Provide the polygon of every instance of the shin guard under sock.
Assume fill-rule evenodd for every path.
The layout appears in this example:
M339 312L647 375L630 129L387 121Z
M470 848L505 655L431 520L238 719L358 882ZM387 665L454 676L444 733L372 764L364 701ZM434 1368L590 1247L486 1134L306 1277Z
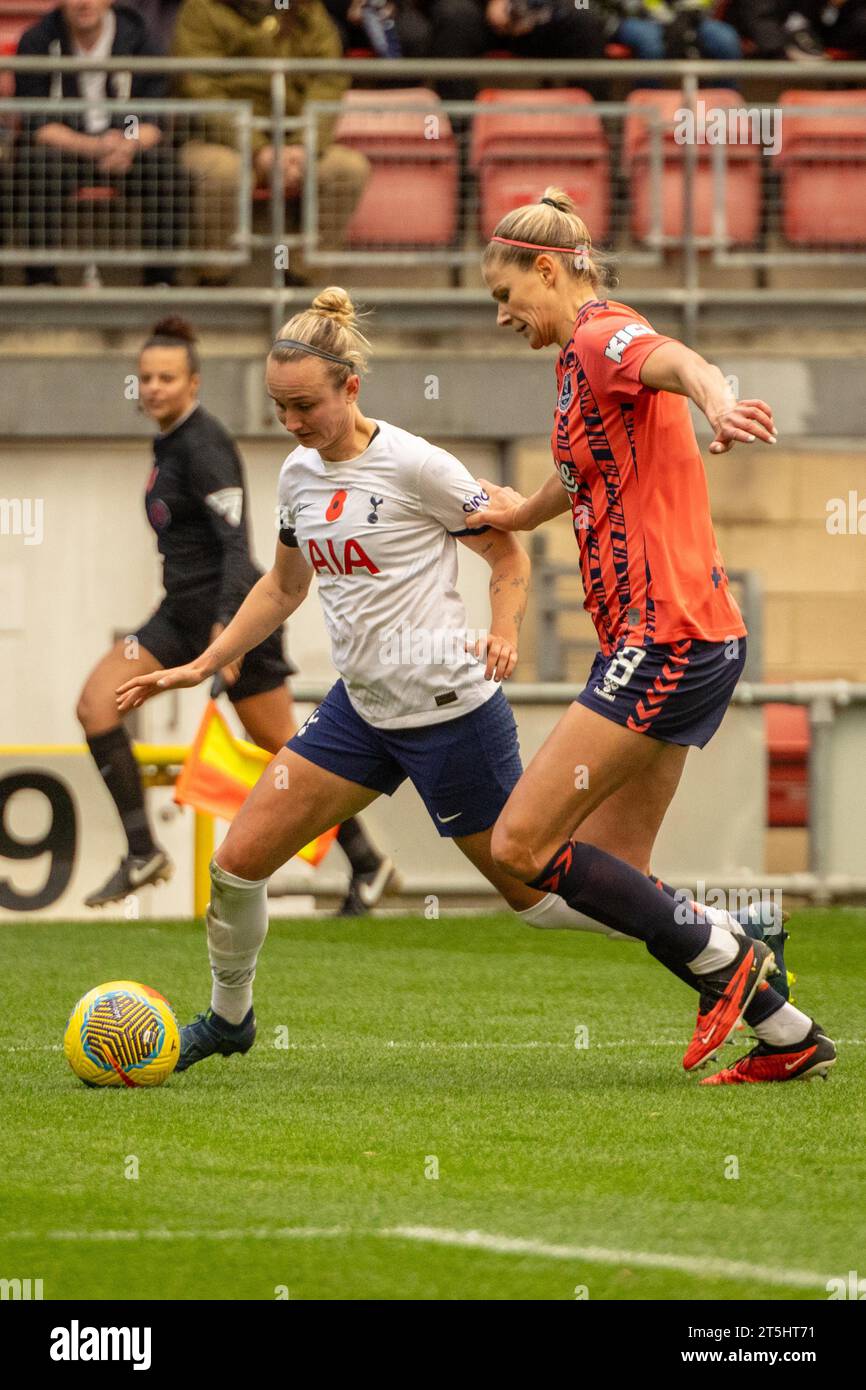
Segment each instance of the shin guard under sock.
M341 824L338 830L337 841L349 860L353 876L373 872L379 864L379 857L368 838L364 829L358 818L352 817Z
M211 865L211 899L207 911L207 929L208 949L213 979L211 1006L218 1015L234 1025L240 1023L252 1006L252 983L255 976L258 955L267 933L268 925L266 887L267 879L255 881L245 880L225 871L214 861Z
M124 726L120 725L105 733L87 738L87 743L98 770L116 806L128 843L129 854L138 857L148 856L156 847L149 827L140 772L132 750L130 740Z
M703 952L709 943L713 929L706 923L681 923L677 921L677 904L663 892L641 871L601 849L582 842L568 841L561 846L531 885L541 891L556 893L572 907L616 930L644 941L654 954L685 966Z

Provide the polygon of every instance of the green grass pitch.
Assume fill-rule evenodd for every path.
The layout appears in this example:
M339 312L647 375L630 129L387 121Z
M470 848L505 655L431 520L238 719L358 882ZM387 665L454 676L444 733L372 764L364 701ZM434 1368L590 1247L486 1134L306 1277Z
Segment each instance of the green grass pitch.
M273 922L257 980L258 1042L247 1058L213 1058L155 1090L88 1090L72 1075L59 1048L68 1011L86 989L112 978L140 979L167 994L182 1022L209 1002L209 977L202 926L190 923L40 924L3 925L2 1100L0 1107L0 1277L43 1279L44 1298L299 1299L573 1299L583 1291L591 1299L827 1299L826 1279L866 1268L866 912L816 910L794 914L789 952L797 1000L840 1041L840 1059L829 1082L703 1089L680 1066L694 1018L694 997L635 946L577 933L528 931L505 914L429 921L420 916L344 922L296 920ZM724 1049L727 1063L748 1047L743 1045Z

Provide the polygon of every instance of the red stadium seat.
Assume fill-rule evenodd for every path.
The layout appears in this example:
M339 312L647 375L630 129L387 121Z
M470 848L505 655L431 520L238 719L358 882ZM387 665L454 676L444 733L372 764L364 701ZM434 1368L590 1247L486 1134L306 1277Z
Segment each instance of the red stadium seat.
M53 0L11 0L0 0L0 55L15 55L18 43L23 32L37 22L41 15L47 11L57 7ZM0 76L0 97L5 99L15 95L14 73L4 71Z
M8 16L0 12L0 52L7 55L15 55L21 34L34 22L34 17Z
M609 150L603 126L589 94L581 89L555 89L540 91L485 89L475 98L480 108L474 119L470 163L478 179L480 235L487 240L502 217L517 206L537 199L546 184L561 186L573 198L595 241L602 242L608 235L610 218ZM506 112L495 109L505 103L519 103L524 106L558 106L557 110Z
M782 187L782 230L786 240L795 245L866 245L866 91L820 91L790 89L781 95L783 142L778 161ZM845 109L842 115L787 114L786 107L838 106Z
M7 32L7 27L0 18L0 55L12 55L16 52L18 35L10 37ZM3 71L0 75L0 98L4 99L13 97L15 92L14 74L8 71Z
M810 730L807 709L803 706L773 703L764 706L765 730L768 754L768 795L767 824L772 827L808 826L808 765L810 745Z
M102 185L89 186L85 185L78 188L70 195L71 201L76 205L89 204L106 204L112 202L117 197L116 190L112 186Z
M457 217L458 169L457 148L451 124L436 93L424 88L346 92L342 111L337 123L334 140L363 152L371 162L371 175L346 231L346 247L424 247L449 245L455 237ZM377 109L356 109L374 102ZM407 105L421 108L407 111Z
M648 239L652 230L652 180L651 145L653 128L642 112L653 106L662 113L662 184L661 189L662 235L679 240L683 233L683 165L685 146L675 140L675 126L685 101L682 92L640 88L629 95L628 104L631 110L625 121L624 163L630 181L632 234L640 242ZM725 186L726 233L730 244L752 244L757 240L760 228L762 157L761 146L747 139L748 132L743 128L743 141L725 144L726 175ZM699 127L695 135L698 152L694 183L695 234L708 237L713 231L714 180L713 147ZM734 89L701 89L700 98L707 108L725 109L741 107L743 97Z

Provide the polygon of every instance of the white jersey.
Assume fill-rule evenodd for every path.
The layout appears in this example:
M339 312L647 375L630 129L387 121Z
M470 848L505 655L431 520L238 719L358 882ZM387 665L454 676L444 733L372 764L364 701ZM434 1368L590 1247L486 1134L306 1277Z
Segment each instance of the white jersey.
M496 692L497 684L484 678L485 666L466 651L466 613L457 588L457 536L467 534L466 515L486 505L487 496L461 462L446 451L382 420L377 432L361 456L341 462L325 461L314 448L297 447L284 461L279 480L279 518L282 542L297 545L315 571L334 662L354 708L369 724L384 728L416 727L448 720L473 711Z

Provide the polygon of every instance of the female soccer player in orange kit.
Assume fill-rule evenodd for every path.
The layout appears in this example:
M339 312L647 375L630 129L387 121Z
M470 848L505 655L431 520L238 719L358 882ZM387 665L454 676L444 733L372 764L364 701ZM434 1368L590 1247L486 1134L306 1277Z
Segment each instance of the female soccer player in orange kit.
M558 392L552 441L556 471L530 499L484 482L491 499L482 521L504 530L528 530L571 510L588 609L601 643L586 686L522 775L493 830L492 851L497 864L533 887L559 894L569 905L646 942L649 951L701 994L696 1029L682 1062L688 1071L711 1058L744 1016L758 1038L758 1046L733 1066L707 1079L710 1083L786 1080L828 1071L837 1053L818 1025L765 983L774 966L767 946L742 934L728 914L698 910L687 922L673 889L650 876L650 859L657 832L679 781L689 746L703 747L719 726L745 662L746 632L714 537L703 465L686 401L694 400L715 429L711 453L727 452L735 443L776 443L772 411L762 400L737 400L719 370L678 341L659 334L633 308L600 297L606 265L592 250L589 232L566 194L549 188L538 203L517 208L500 221L483 257L484 278L499 306L497 324L526 337L533 350L559 343Z

